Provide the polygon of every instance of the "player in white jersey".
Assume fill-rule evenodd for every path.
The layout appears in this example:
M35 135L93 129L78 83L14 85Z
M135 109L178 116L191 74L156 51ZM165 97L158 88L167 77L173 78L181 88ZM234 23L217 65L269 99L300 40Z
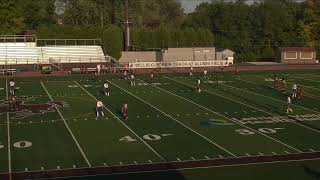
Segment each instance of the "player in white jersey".
M97 101L96 106L96 119L98 119L101 113L102 116L104 116L103 107L103 103L101 101Z
M135 86L135 78L133 74L131 74L130 79L131 86Z
M10 87L10 93L13 97L15 94L15 83L12 78L9 83Z
M296 98L297 96L297 84L293 84L292 91L293 91L292 94L292 98Z
M289 95L287 98L287 108L286 113L293 112L293 111L290 106L291 106L291 99Z
M104 92L106 96L109 96L109 83L108 85L107 81L105 81L104 86Z
M197 81L197 89L200 94L201 90L200 84L201 86L201 80L199 78Z
M98 63L96 68L97 70L97 75L100 75L101 69L101 65L99 64Z
M129 79L128 78L127 71L125 70L123 74L125 80Z
M192 76L193 76L193 67L191 65L190 70L190 71L189 75Z

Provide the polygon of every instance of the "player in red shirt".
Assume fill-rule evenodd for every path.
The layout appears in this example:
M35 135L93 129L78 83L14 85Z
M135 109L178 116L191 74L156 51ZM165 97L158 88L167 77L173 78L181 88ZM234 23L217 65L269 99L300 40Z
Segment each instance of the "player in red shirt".
M127 120L128 120L128 104L126 103L124 103L122 107L122 110L121 110L123 114L124 119Z
M11 96L10 99L10 103L9 101L10 107L11 110L16 110L17 104L16 100L16 96Z

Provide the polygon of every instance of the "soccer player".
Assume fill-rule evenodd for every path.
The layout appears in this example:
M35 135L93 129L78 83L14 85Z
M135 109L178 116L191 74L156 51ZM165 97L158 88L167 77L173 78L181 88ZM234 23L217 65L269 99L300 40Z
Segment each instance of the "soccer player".
M289 95L287 98L287 108L286 113L293 112L293 110L291 108L291 99Z
M239 70L237 65L235 69L235 74L237 78L240 78L239 74Z
M128 120L128 104L126 103L124 103L121 110L124 118L126 120Z
M128 78L127 71L125 70L123 75L125 80L129 79Z
M273 82L273 87L274 89L278 89L278 78L276 76Z
M282 78L282 90L284 94L285 92L287 87L286 82L284 78Z
M154 74L152 70L150 76L150 81L153 82Z
M299 84L297 87L297 97L298 99L302 99L303 97L303 90L301 86Z
M98 63L96 68L97 70L97 74L99 77L101 70L101 65L99 64Z
M13 97L15 94L15 83L12 78L9 83L10 87L10 93Z
M100 115L100 114L104 117L103 107L103 103L102 102L98 100L96 104L96 120L98 120L98 119Z
M200 94L201 90L200 85L201 85L201 81L202 80L198 79L197 84L197 90Z
M135 83L135 79L134 74L131 74L130 80L131 86L135 86L136 84Z
M207 75L207 70L205 68L203 72L204 76L204 79L209 79Z
M15 96L11 96L10 99L9 106L10 104L10 109L12 110L16 110L17 105L16 98Z
M189 75L192 76L193 76L193 68L194 67L190 66L190 71Z
M105 81L104 86L104 92L106 96L109 96L109 86L107 82L108 81Z
M293 84L292 91L292 98L296 98L297 96L297 84Z

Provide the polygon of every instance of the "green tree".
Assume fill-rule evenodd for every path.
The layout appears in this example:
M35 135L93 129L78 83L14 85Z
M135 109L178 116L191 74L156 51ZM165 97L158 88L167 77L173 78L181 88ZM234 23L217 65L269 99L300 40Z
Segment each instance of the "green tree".
M0 33L3 34L12 35L19 33L24 30L25 25L24 22L24 18L22 12L22 8L18 5L16 0L0 0Z

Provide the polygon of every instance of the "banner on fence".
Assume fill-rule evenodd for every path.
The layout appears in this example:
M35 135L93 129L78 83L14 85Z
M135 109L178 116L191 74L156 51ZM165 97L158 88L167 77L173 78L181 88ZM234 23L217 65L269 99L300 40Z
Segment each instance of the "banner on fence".
M233 64L233 60L216 60L212 61L184 61L166 62L141 62L129 63L129 67L133 69L146 68L167 68L186 67L205 67L224 66L228 66L231 64Z

